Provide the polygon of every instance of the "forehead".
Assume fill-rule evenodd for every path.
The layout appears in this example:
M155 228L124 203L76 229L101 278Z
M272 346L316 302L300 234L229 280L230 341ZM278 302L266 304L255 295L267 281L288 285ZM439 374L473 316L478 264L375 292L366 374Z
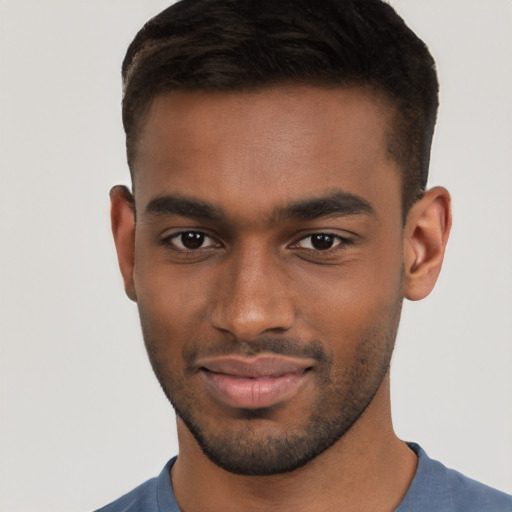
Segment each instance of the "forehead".
M229 208L242 208L248 214L252 207L256 216L265 208L272 209L284 202L323 194L330 189L343 190L363 197L381 195L384 190L391 200L400 203L400 180L396 163L390 158L388 148L393 110L383 99L367 90L356 88L331 89L301 86L281 86L256 91L236 92L178 91L159 96L153 101L141 133L133 168L137 207L141 208L157 195L176 192L188 196L198 197Z

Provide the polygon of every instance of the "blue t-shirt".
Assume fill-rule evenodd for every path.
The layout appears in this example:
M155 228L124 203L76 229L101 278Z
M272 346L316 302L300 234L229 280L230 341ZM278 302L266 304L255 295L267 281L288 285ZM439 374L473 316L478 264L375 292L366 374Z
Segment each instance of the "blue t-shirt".
M453 470L447 468L437 461L430 459L418 444L409 443L409 447L417 454L418 458L417 470L407 493L395 512L512 512L512 496L496 490L469 478ZM158 477L149 480L112 503L95 512L180 512L174 496L170 480L170 471L176 459L172 458L166 465Z

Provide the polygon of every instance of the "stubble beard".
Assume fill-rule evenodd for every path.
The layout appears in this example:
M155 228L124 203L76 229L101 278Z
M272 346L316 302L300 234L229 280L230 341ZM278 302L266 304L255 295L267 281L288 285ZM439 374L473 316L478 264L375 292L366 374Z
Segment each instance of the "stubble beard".
M369 328L357 343L355 349L357 356L348 368L335 368L332 354L318 341L306 343L286 338L266 338L253 345L235 342L230 345L238 347L236 353L242 354L241 346L250 345L244 355L254 355L261 352L286 354L296 356L300 354L317 359L319 371L315 374L317 394L307 419L292 429L280 428L279 424L269 429L261 428L263 422L272 422L272 408L240 411L239 420L243 420L243 427L226 428L218 434L211 429L186 381L187 371L171 369L159 358L159 350L148 324L141 311L141 322L147 351L156 377L178 416L192 434L203 452L213 463L229 472L240 475L265 476L291 472L305 465L341 439L352 427L365 411L375 396L388 372L400 318L402 302L401 298L388 309L387 323ZM190 348L188 358L192 360L198 348ZM219 347L218 352L230 353Z

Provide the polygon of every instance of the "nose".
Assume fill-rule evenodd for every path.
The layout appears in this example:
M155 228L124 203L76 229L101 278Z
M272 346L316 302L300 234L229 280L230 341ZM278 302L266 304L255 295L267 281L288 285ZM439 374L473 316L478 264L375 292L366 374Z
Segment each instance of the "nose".
M211 317L212 326L219 330L230 333L241 341L250 341L265 333L283 333L291 328L295 319L295 312L290 287L290 283L282 267L284 263L275 261L277 257L260 250L248 248L231 257L225 262Z

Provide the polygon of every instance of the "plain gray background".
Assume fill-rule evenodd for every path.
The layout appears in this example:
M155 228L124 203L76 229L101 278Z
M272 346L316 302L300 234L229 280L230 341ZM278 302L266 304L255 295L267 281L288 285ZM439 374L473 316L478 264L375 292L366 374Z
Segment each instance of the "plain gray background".
M161 0L5 0L0 1L0 510L6 512L89 510L104 504L157 473L177 449L173 413L154 378L144 351L135 306L124 296L110 235L108 190L115 183L129 183L120 118L121 85L119 68L127 46L143 22L169 4ZM445 184L453 194L454 228L442 275L434 293L423 302L406 304L392 370L394 422L401 438L419 442L432 456L477 479L512 493L512 166L512 2L508 0L396 0L392 3L429 46L437 61L441 85L441 109L434 143L430 185Z

